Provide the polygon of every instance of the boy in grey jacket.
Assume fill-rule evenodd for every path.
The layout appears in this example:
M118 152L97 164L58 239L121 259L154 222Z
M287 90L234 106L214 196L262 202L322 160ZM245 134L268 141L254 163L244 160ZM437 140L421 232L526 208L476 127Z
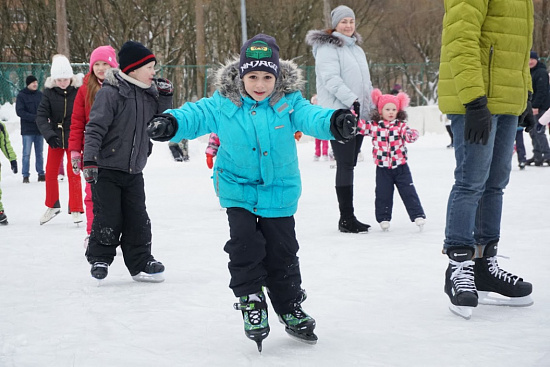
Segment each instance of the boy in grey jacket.
M84 159L83 173L86 181L92 183L92 198L94 206L94 219L86 253L88 262L92 264L91 273L93 277L100 280L105 278L116 253L116 246L121 245L125 263L133 279L137 281L154 282L163 282L164 265L151 255L151 226L145 204L144 182L142 173L152 149L152 144L146 132L147 122L155 115L171 107L173 90L171 83L164 79L154 79L156 59L153 53L139 42L129 41L123 45L118 54L120 69L111 69L107 71L103 86L97 93L85 132Z

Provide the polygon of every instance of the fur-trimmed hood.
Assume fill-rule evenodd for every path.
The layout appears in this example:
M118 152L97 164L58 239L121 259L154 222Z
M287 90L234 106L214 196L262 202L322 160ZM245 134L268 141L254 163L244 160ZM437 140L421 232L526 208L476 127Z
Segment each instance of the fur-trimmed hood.
M346 44L345 40L348 38L354 39L357 44L362 44L362 37L355 31L352 37L348 37L339 33L338 32L336 36L334 33L330 33L326 30L311 30L307 32L305 40L307 44L314 47L318 46L330 44L338 47L342 47ZM341 37L337 36L341 34Z
M70 86L72 86L76 88L79 88L83 83L83 79L84 75L82 73L78 73L71 78L71 82ZM56 85L54 80L51 76L46 79L46 80L44 84L44 88L46 88L50 89L56 87Z
M118 89L122 95L128 97L130 92L130 87L129 89L130 82L124 79L120 76L121 70L118 68L110 68L106 70L105 75L104 83L106 83ZM144 90L154 96L158 96L159 95L156 83L153 82L149 88Z
M216 70L214 76L214 83L217 89L222 96L227 98L237 106L242 107L242 97L247 96L243 82L239 75L239 57L234 57ZM284 95L301 90L305 84L302 74L296 63L290 60L279 60L280 72L275 84L274 90L269 99L269 105L274 106Z

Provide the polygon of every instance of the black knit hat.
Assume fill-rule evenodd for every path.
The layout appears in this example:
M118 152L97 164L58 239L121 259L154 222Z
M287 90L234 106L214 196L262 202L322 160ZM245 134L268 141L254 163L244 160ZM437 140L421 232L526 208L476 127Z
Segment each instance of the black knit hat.
M242 47L240 53L240 61L239 66L241 79L246 74L252 71L263 71L271 73L278 77L279 73L279 48L274 37L263 34L258 34L247 41Z
M27 76L26 81L26 85L27 87L29 85L35 81L37 81L37 78L33 75L28 75L30 76Z
M142 44L138 42L134 41L126 41L121 48L118 54L118 60L120 67L121 71L126 74L143 66L153 61L157 61L154 54Z

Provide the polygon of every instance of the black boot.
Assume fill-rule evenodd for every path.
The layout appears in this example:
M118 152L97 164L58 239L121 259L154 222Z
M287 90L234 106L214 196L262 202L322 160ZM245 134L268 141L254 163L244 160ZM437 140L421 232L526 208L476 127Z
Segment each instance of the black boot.
M447 250L447 255L449 258L449 264L445 276L445 283L444 290L452 303L449 307L452 312L464 318L469 319L472 313L472 308L477 306L478 302L478 296L475 285L474 276L474 261L472 261L474 253L474 248L465 246L453 247Z
M494 241L484 246L481 258L476 258L474 270L475 276L475 284L480 296L480 303L515 306L530 306L533 302L530 296L532 292L532 284L523 280L519 276L506 272L499 267L496 256L498 247L498 241ZM489 292L495 292L510 299L493 298L488 295Z
M182 162L184 160L184 156L183 152L181 148L178 144L174 145L169 145L169 148L173 156L174 160L178 162Z
M339 230L344 233L359 233L368 232L370 225L359 222L354 215L353 198L353 185L349 186L336 186L336 191L339 204L340 214L340 218L338 226Z

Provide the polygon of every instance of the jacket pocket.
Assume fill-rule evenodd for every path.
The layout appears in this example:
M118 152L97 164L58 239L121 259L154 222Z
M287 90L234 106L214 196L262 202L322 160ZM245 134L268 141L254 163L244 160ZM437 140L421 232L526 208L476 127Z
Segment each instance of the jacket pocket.
M214 183L216 194L218 197L235 201L243 202L245 201L244 192L244 187L246 179L240 178L222 169L216 171L214 178Z
M118 152L118 150L122 144L122 140L117 137L114 138L109 140L102 145L100 153L100 157L107 158Z
M491 45L489 50L488 71L488 85L487 96L488 98L492 96L493 94L493 88L494 78L493 74L494 66L494 54L495 50L493 45Z

